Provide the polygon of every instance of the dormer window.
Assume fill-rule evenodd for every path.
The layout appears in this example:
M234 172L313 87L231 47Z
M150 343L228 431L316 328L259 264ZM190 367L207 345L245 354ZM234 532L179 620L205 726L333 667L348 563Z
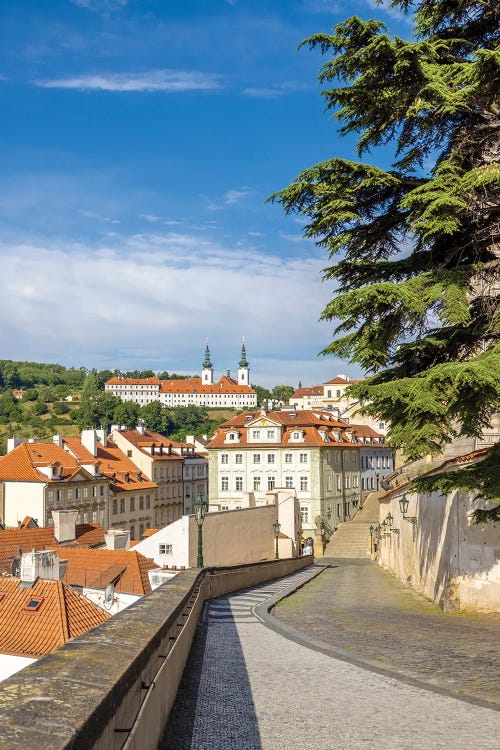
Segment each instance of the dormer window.
M292 434L292 438L295 440L299 440L300 438L300 432L293 432Z

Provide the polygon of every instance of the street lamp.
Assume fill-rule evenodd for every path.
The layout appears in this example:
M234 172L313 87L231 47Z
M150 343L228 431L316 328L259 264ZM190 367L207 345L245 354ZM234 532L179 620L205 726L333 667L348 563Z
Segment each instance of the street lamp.
M203 552L202 529L204 519L208 509L208 504L203 498L201 492L198 492L197 498L194 504L194 511L195 517L198 527L198 540L197 563L197 568L203 568L204 565L203 560Z
M375 529L374 525L370 525L369 529L370 537L370 553L373 554L373 534Z
M278 560L279 558L278 542L281 525L277 519L273 524L273 526L275 534L275 559Z

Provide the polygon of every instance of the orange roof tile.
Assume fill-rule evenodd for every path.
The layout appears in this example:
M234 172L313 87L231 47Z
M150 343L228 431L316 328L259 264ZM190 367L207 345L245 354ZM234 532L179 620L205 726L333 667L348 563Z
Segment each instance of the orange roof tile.
M109 615L87 599L58 580L39 580L30 588L19 588L19 578L4 578L0 579L0 652L28 657L40 657L49 653L73 638L83 634L107 620ZM28 612L25 608L30 601L35 598L44 600L38 610Z
M80 472L87 474L76 459L62 448L53 443L41 443L24 443L18 446L0 459L0 480L9 481L22 481L49 482L54 481L58 482L70 479ZM56 480L49 480L46 474L39 470L40 467L45 467L58 464L58 471L60 478Z
M264 416L262 412L244 412L222 424L208 445L208 449L221 448L236 448L240 447L271 448L277 445L300 449L304 447L332 447L342 445L360 446L355 442L351 442L348 436L355 433L352 426L340 420L335 419L330 412L312 410L267 412ZM280 443L273 442L257 443L247 441L247 429L241 428L248 428L252 429L259 426L252 423L260 418L264 418L283 427L282 436ZM239 434L239 443L225 443L226 433L235 429ZM302 431L305 440L298 442L292 439L292 432ZM322 433L327 435L328 441L323 440ZM338 436L342 437L342 441L338 441Z
M142 538L146 538L153 535L154 534L160 530L159 528L150 528L145 530L142 536Z
M134 551L128 550L114 550L79 548L69 548L57 547L59 557L68 561L64 582L74 586L91 587L101 578L106 576L111 566L122 566L123 569L115 586L116 590L125 593L143 595L152 591L148 575L148 570L159 567L153 561Z
M147 430L143 432L136 430L124 430L119 432L126 439L147 455L154 458L154 460L170 460L183 461L183 457L176 453L167 453L159 454L155 453L154 456L144 449L148 447L154 446L158 447L162 446L168 450L175 444L167 437L158 433Z
M295 390L290 398L300 398L304 396L323 396L324 389L322 385L316 385L318 386L304 387Z
M106 447L99 445L97 449L98 457L101 463L100 468L101 473L111 479L111 487L114 492L154 489L159 485L148 479L135 465L112 441L109 441Z
M180 380L164 380L160 381L160 392L181 393L189 394L193 393L204 394L255 394L255 392L249 385L241 385L231 377L223 376L214 385L203 384L200 377L193 377Z
M121 378L116 376L106 381L105 385L159 385L160 381L157 377L141 378Z
M52 549L57 545L64 549L70 546L96 547L105 543L104 530L99 524L77 524L75 528L75 540L59 546L54 536L54 527L28 527L0 529L0 572L10 572L13 559L19 556L19 550L25 551Z

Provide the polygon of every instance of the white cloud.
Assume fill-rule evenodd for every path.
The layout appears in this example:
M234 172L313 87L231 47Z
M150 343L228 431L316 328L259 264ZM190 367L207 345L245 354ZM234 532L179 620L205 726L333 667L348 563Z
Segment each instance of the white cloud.
M282 96L286 93L283 89L268 87L249 87L244 89L243 89L242 93L247 96L254 98L265 98L274 99Z
M90 11L99 12L107 12L120 9L128 5L129 0L70 0L71 3L76 6Z
M161 220L161 217L151 214L138 214L138 217L150 223L155 223Z
M288 241L293 243L297 243L312 242L313 240L306 238L301 235L290 234L288 233L280 232L280 237Z
M232 205L249 196L252 194L252 190L245 188L240 189L232 189L227 191L224 195L224 201L225 205Z
M54 245L42 240L0 245L3 291L0 300L0 346L6 358L54 361L75 365L125 367L136 364L191 370L197 369L204 338L209 337L217 371L235 368L242 334L247 338L254 382L274 384L288 373L287 383L305 377L302 362L308 359L316 363L316 354L329 340L329 326L317 322L331 291L321 281L322 256L283 258L249 249L228 248L195 235L170 232L140 234L126 237L111 233L99 246L64 242ZM320 359L317 373L329 374L331 366ZM272 361L281 360L284 374L277 378Z
M121 92L155 92L159 91L172 93L185 91L206 90L204 91L220 89L222 84L219 76L199 71L182 71L167 69L155 70L142 73L115 73L89 74L72 77L49 79L40 79L32 81L34 85L44 88L52 88L73 89L85 91L94 90Z

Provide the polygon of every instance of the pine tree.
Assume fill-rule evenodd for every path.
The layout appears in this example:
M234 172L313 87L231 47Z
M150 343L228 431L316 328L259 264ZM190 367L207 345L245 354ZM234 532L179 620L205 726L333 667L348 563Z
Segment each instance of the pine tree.
M403 449L410 459L438 449L458 433L479 436L499 406L500 364L498 294L500 239L500 48L500 14L498 4L484 0L393 0L391 5L413 14L414 34L410 41L389 34L383 22L352 17L334 27L333 34L316 34L302 42L329 57L318 73L326 104L340 124L340 135L357 134L358 162L334 157L302 172L288 187L270 197L304 218L305 234L327 250L333 263L324 270L324 279L334 281L338 292L323 312L322 319L335 322L334 341L322 351L360 364L371 377L350 389L352 394L369 404L367 412L391 421L390 443ZM382 146L393 153L392 167L384 170L362 158Z

